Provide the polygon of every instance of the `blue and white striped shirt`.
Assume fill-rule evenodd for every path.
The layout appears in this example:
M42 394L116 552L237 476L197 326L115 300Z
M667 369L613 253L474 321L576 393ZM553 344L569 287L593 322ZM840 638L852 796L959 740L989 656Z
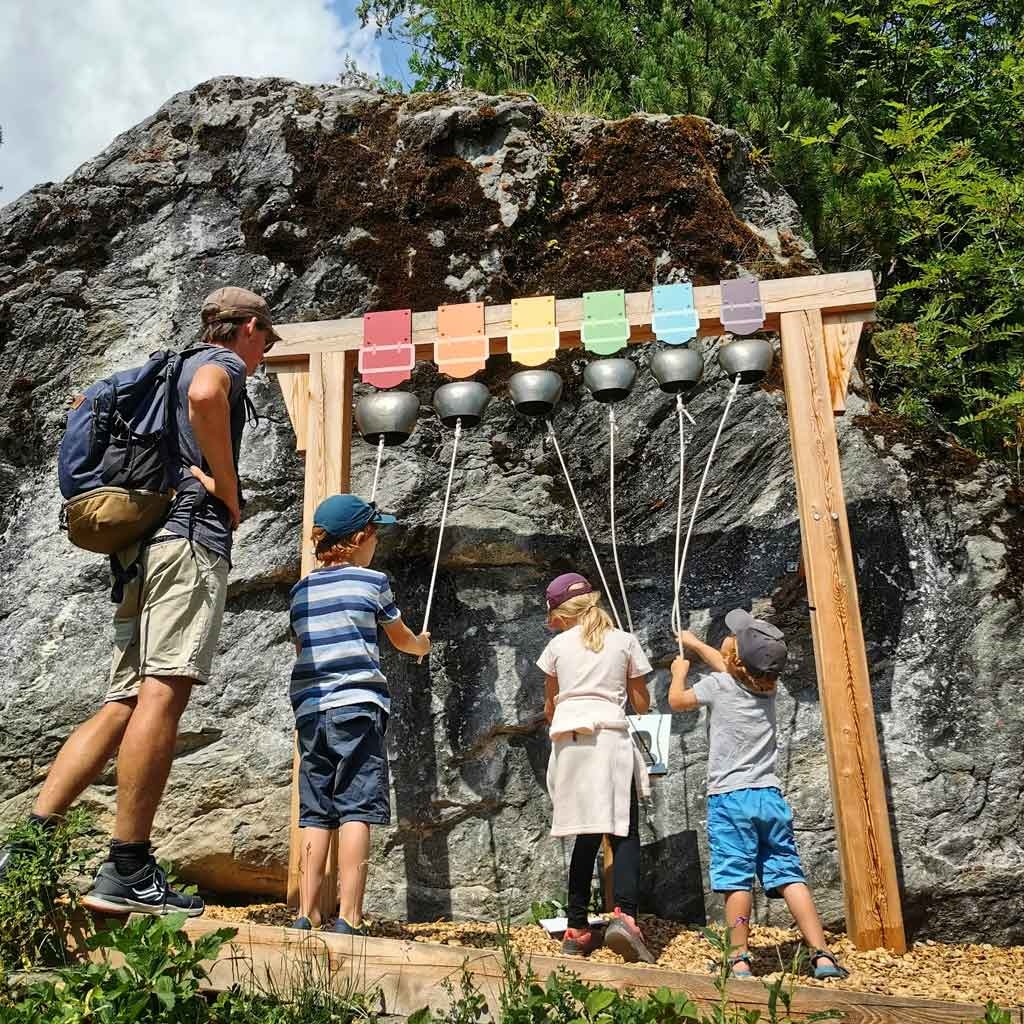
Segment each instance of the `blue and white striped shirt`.
M292 587L290 619L292 631L301 646L291 675L290 698L296 719L336 707L358 703L373 703L390 712L390 698L386 679L381 670L378 640L378 624L396 621L402 616L395 602L387 574L367 568L343 565L313 571Z

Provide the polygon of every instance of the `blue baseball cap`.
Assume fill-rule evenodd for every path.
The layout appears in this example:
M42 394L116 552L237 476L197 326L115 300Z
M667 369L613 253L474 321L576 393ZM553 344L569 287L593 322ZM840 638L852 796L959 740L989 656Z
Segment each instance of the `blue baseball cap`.
M353 494L337 494L326 499L317 506L314 516L314 525L321 528L333 538L344 538L371 524L379 526L395 524L397 520L394 516L380 512L372 502L368 502Z

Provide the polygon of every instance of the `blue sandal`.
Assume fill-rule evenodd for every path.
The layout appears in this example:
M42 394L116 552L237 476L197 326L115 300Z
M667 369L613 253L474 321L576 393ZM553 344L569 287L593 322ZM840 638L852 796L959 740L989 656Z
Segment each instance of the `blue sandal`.
M732 977L745 980L753 978L751 956L746 953L728 957ZM736 967L740 964L745 965L745 970L736 971Z
M813 975L816 980L841 980L849 977L849 971L840 965L835 957L830 951L823 949L815 949L811 952L809 961L812 967ZM821 959L829 961L823 964L816 962Z

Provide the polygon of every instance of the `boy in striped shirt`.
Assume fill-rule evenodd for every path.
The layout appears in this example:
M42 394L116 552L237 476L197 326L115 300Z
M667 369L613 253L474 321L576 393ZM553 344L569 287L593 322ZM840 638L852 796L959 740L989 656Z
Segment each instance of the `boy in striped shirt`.
M333 931L344 934L366 934L362 911L370 847L370 824L390 824L388 759L384 740L391 699L380 663L378 623L398 650L421 658L430 651L429 633L413 634L403 622L386 574L369 568L377 545L377 528L397 521L353 494L329 497L317 507L311 537L319 567L297 583L291 592L290 620L298 654L289 686L300 751L299 781L301 862L300 915L292 927L308 930L321 923L318 905L333 830L338 830L340 914Z

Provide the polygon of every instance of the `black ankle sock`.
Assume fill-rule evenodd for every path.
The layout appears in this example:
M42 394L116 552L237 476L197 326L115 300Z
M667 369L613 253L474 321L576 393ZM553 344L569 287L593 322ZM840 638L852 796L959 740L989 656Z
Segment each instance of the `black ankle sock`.
M60 819L59 815L48 815L44 816L31 813L28 819L29 823L41 826L45 830L49 831L55 829L59 823Z
M134 842L122 842L114 838L111 842L109 859L113 861L118 872L123 877L134 875L145 866L149 859L150 841Z

